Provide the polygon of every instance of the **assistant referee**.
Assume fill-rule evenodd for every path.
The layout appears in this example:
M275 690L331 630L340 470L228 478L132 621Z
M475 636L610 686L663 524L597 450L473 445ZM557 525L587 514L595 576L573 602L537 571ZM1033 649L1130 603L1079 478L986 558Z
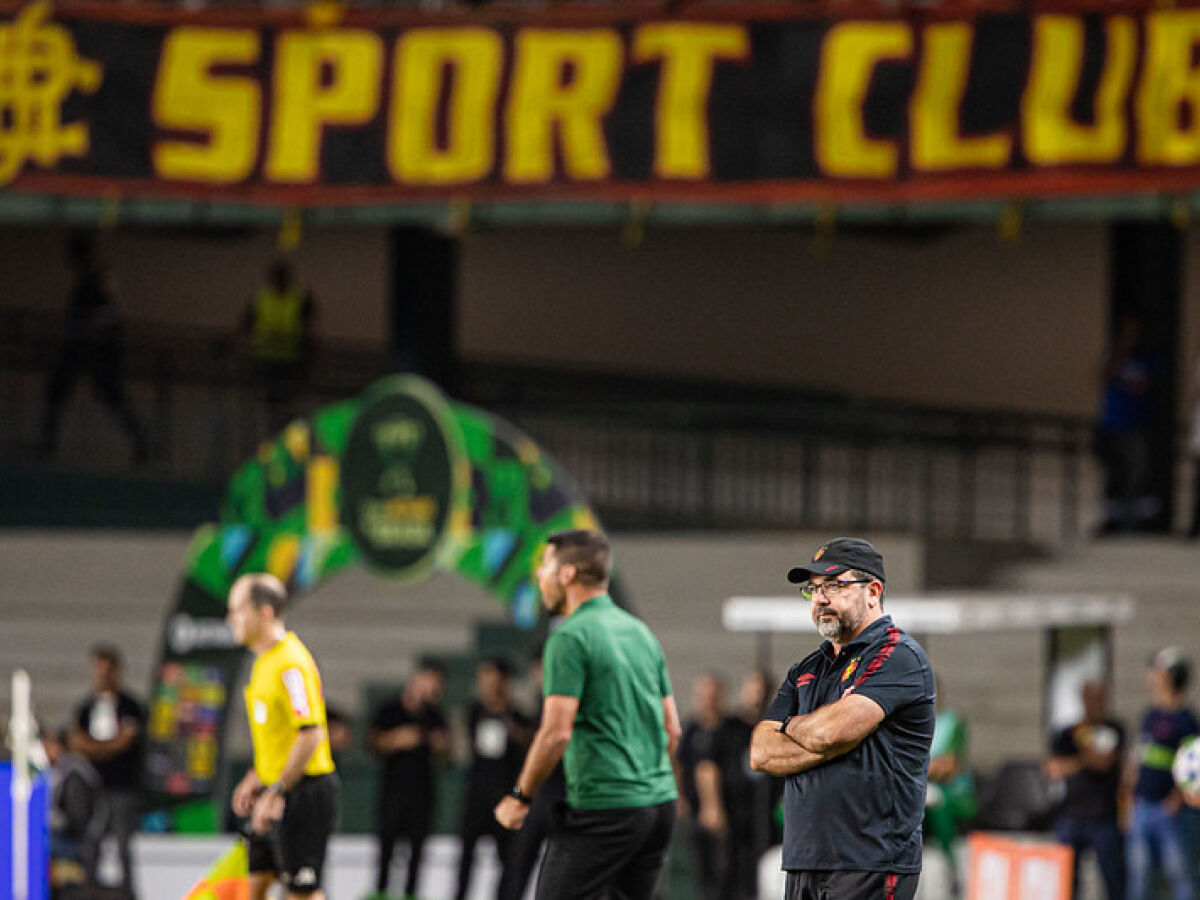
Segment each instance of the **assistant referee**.
M614 895L629 900L650 900L665 857L675 817L676 787L671 761L681 730L661 645L643 622L615 605L607 593L612 557L607 539L596 531L572 530L550 536L537 575L543 604L552 615L562 614L568 618L548 639L544 655L544 704L542 720L512 793L495 807L496 819L506 828L519 829L527 818L532 798L562 757L566 776L567 802L553 825L536 892L537 900L597 900Z
M236 814L250 817L249 867L251 900L264 900L274 880L285 883L288 899L325 900L321 882L328 840L336 821L339 787L328 739L325 705L320 676L312 656L294 633L285 629L282 612L289 596L283 584L272 575L258 574L240 577L230 589L227 618L235 639L257 656L244 694L254 753L254 765L233 792L232 807Z

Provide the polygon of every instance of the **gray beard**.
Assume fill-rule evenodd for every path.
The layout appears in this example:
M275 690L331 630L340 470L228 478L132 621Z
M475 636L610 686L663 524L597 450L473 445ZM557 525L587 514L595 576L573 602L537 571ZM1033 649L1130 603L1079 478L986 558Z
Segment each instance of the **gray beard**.
M830 619L819 618L817 625L819 634L824 638L832 641L837 642L843 631L843 624L840 618L836 617Z

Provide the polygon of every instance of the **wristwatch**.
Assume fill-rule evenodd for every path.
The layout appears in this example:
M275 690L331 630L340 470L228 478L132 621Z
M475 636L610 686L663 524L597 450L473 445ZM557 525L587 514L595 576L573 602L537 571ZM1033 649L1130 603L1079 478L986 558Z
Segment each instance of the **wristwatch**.
M785 717L780 724L779 729L778 729L780 733L785 733L788 725L793 716L790 714L785 716Z
M282 781L276 781L267 787L267 790L275 793L281 796L286 796L288 792L288 788L284 785Z
M514 784L509 795L524 805L531 805L533 798L523 792L520 788L519 784Z

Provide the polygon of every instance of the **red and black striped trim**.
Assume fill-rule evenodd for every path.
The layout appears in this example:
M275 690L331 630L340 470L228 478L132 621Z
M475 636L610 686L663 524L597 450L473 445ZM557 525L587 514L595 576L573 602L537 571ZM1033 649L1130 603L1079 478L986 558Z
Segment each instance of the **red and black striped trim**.
M898 881L898 875L894 873L890 873L886 875L885 884L885 900L894 900Z
M887 631L887 636L883 645L854 682L854 688L856 689L879 670L890 657L898 644L902 634L899 628L889 627Z

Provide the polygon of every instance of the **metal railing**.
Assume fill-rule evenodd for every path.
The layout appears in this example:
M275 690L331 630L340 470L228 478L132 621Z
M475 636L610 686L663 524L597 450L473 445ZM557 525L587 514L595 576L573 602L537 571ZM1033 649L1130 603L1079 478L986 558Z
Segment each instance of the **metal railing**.
M597 376L537 375L527 371L491 367L464 371L461 391L526 429L569 471L610 524L628 527L887 529L928 535L1058 544L1074 540L1095 520L1097 479L1090 451L1092 425L1085 419L988 411L946 410L836 396L729 387L687 388L654 381Z
M283 408L269 408L264 399L264 385L244 337L229 331L129 322L121 325L121 366L126 396L148 437L152 457L143 469L149 474L219 484L292 414L350 397L388 371L387 358L377 347L345 341L323 341ZM10 307L0 312L0 454L13 461L41 461L39 447L46 410L47 379L63 351L61 314ZM73 468L109 472L128 470L128 450L112 417L91 394L87 372L79 377L63 415L59 445L52 462Z
M1057 544L1074 540L1095 519L1097 480L1090 453L1090 423L1083 419L990 411L945 410L819 394L600 375L553 373L518 367L463 365L452 393L511 420L537 440L578 483L608 524L630 528L752 528L891 529L919 534ZM241 340L232 334L131 323L124 328L124 370L130 402L143 420L153 448L147 474L219 485L276 429L281 411L267 408L257 372ZM11 461L35 461L48 371L60 351L61 317L52 313L0 308L0 452ZM389 359L377 346L323 341L285 414L351 397L389 370ZM56 464L84 471L128 471L128 449L102 406L86 398L83 378L65 418Z

